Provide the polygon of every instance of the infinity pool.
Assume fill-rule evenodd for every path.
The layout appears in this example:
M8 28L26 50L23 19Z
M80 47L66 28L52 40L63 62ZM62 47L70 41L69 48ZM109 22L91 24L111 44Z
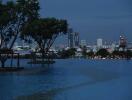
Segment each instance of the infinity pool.
M29 65L27 64L28 60L21 60L21 66L24 66L25 68L24 70L19 72L5 73L0 73L0 100L132 100L132 61L122 60L99 60L77 59L67 59L65 60L56 60L56 63L52 65Z

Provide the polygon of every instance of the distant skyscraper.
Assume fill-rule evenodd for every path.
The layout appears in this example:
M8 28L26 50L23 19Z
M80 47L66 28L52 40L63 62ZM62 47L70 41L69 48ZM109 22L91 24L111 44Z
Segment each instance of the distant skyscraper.
M69 28L68 31L68 47L72 48L73 46L73 33L72 35L73 31L72 28Z
M80 46L79 45L79 33L76 32L74 38L74 42L76 47Z
M72 32L74 31L70 28L68 31L68 47L73 48L76 46L79 46L79 33L75 32Z
M116 44L114 43L112 43L111 46L112 51L114 51L116 48Z
M119 47L124 48L122 49L126 48L127 44L127 41L125 37L124 36L120 36L119 45Z
M97 38L97 47L100 48L103 46L103 39L99 38L98 40Z
M87 46L86 40L81 40L81 44L80 42L81 47Z

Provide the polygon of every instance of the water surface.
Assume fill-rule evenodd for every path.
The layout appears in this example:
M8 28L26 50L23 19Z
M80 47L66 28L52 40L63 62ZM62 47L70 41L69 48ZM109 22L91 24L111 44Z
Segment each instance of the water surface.
M77 59L68 59L64 60L56 60L56 63L52 65L30 65L26 64L27 60L21 60L21 66L25 66L25 70L21 71L22 72L6 73L0 73L0 100L132 100L132 65L132 61L122 60L97 60Z

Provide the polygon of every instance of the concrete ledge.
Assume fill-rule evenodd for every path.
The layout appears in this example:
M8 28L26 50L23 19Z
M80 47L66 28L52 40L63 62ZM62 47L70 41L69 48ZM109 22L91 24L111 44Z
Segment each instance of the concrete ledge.
M7 67L1 68L0 66L0 72L11 72L20 71L24 69L24 67Z
M54 61L30 61L32 62L28 62L28 64L54 64L56 62Z

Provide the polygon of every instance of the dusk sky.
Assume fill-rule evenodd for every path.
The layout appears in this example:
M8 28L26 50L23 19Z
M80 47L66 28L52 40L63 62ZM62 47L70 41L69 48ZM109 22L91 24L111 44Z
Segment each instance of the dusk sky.
M41 17L54 17L62 19L67 19L70 28L71 26L75 32L79 32L80 34L81 39L86 39L88 43L89 42L92 43L96 42L96 39L99 38L103 38L104 40L111 41L118 41L119 37L123 32L126 37L127 37L128 41L132 41L131 39L132 37L132 0L40 0L40 5L41 9L40 11ZM64 41L65 36L64 38L59 38L58 40ZM6 1L8 0L4 0L2 1Z
M81 39L86 39L88 43L89 42L94 41L98 38L102 38L109 41L112 40L114 41L119 39L119 35L123 32L128 39L130 41L131 41L132 35L132 0L40 0L41 7L41 11L40 14L44 17L54 17L58 18L67 19L69 24L69 27L72 27L75 32L79 32L81 37Z

